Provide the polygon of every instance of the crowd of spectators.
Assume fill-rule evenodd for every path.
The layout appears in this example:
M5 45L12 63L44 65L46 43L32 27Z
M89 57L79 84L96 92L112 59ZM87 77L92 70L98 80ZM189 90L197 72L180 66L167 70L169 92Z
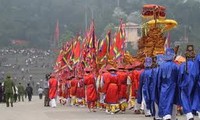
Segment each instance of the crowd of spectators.
M3 92L2 87L3 82L4 82L7 75L10 75L16 86L16 89L19 83L25 86L28 84L33 87L33 90L36 95L38 88L42 86L45 79L45 75L39 74L40 71L44 72L44 70L48 72L48 71L52 70L53 66L52 51L50 50L44 50L32 48L24 49L5 48L1 48L0 51L0 96L3 96ZM2 97L0 97L0 102L2 102Z

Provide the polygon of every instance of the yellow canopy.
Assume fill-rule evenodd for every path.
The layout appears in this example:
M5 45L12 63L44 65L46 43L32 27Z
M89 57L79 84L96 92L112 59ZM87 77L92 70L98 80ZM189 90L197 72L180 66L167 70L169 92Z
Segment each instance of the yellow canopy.
M157 19L156 21L158 25L159 25L163 26L163 30L166 31L168 31L176 27L178 24L175 20L170 19L162 20ZM146 23L146 25L149 27L151 27L155 26L155 20L151 20Z

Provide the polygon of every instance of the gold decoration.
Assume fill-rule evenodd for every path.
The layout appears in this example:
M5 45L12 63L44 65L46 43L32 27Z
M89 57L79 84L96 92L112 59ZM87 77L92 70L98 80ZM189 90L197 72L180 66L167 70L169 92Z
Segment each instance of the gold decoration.
M156 27L152 28L149 28L149 31L147 31L147 35L140 38L140 40L138 42L138 49L139 47L137 54L137 58L142 62L143 62L145 57L148 56L148 57L152 57L158 54L163 54L164 52L164 48L165 38L163 37L163 33L161 29L159 28L155 28Z

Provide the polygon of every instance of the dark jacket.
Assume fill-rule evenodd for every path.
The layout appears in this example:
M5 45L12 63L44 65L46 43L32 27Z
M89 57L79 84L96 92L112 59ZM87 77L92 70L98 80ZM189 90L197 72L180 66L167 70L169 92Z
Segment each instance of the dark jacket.
M26 92L28 95L32 95L33 93L33 88L31 86L27 86L26 88Z

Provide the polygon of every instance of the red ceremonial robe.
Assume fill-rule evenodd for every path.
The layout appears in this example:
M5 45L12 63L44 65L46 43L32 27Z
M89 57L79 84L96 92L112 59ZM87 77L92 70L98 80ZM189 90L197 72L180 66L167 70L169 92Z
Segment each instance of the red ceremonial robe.
M110 76L109 78L110 74L110 73L107 72L102 74L103 78L103 82L102 80L103 84L103 87L102 85L101 91L105 94L106 94L108 87L110 79L109 80Z
M70 98L70 94L71 84L71 80L67 80L65 84L66 90L66 97L64 98Z
M57 91L58 83L55 77L51 77L53 78L50 78L49 83L49 98L52 99L56 97L57 95Z
M72 81L71 79L71 84L70 95L72 96L76 96L77 89L78 85L78 80L77 79L73 79Z
M95 85L96 85L95 80L95 78L93 74L88 74L90 75L86 75L84 78L84 83L86 87L86 101L89 102L95 102L97 99L97 93Z
M64 80L63 84L62 82L62 96L63 98L67 98L68 93L67 92L67 80Z
M137 96L137 92L139 88L139 86L140 76L143 71L144 70L134 70L132 73L132 75L130 75L132 82L131 80L132 88L131 86L132 93L131 97L132 97L136 98Z
M123 71L118 71L117 74L119 85L119 99L127 99L128 101L127 88L127 73Z
M62 81L59 81L58 84L58 90L57 90L59 98L60 97L62 97Z
M105 102L108 104L117 104L119 99L119 89L118 85L120 85L118 83L117 74L110 74L109 79L109 83L105 83L105 86L108 86L106 90Z
M85 94L84 85L83 79L80 79L78 82L77 92L76 93L76 97L82 99L80 98L85 98Z

